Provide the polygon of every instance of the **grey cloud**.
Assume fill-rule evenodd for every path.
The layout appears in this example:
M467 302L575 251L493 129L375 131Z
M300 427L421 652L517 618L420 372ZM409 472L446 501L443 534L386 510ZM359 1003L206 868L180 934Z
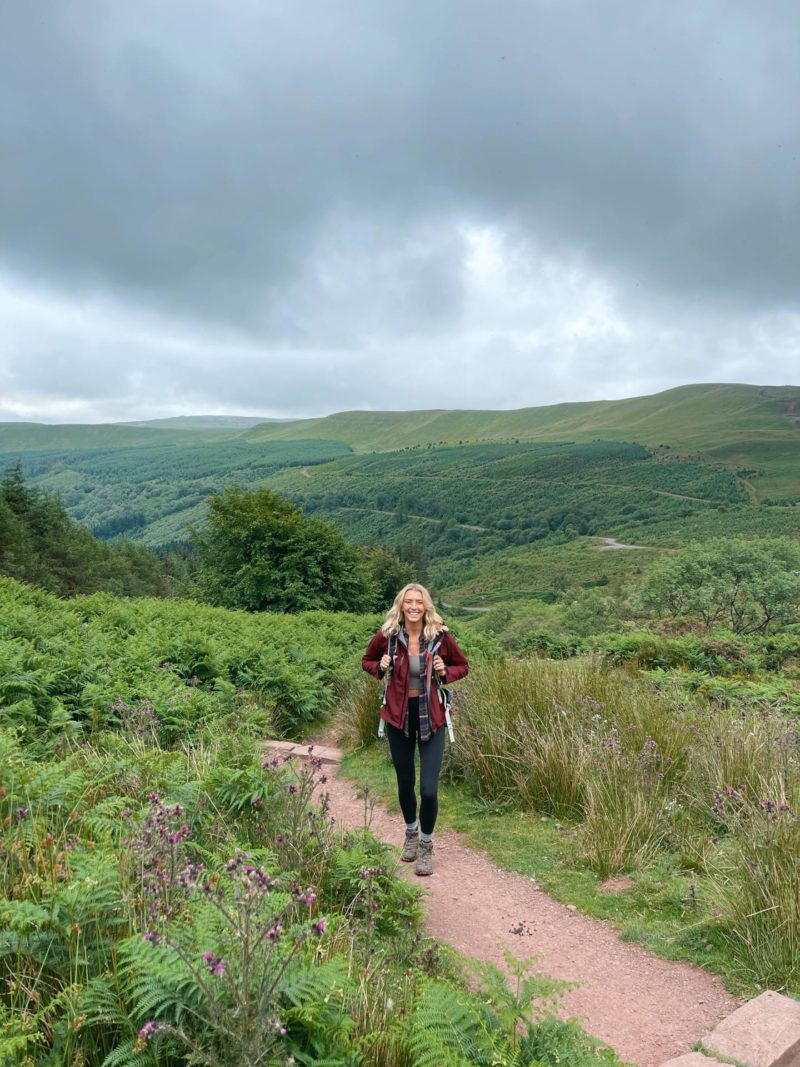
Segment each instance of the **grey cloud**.
M741 0L669 5L650 0L439 0L434 4L340 0L239 0L232 6L219 0L84 0L5 5L0 16L0 419L41 404L53 417L124 418L204 409L304 416L357 407L503 407L644 393L691 380L785 381L795 376L800 354L800 24L791 0L756 5ZM420 390L420 377L449 383L447 392ZM382 372L401 366L406 370L386 388Z
M794 302L800 279L797 236L800 160L798 152L799 25L789 0L760 6L716 0L698 6L595 0L582 4L527 0L442 0L434 5L307 0L303 4L174 0L121 5L108 0L84 0L78 5L7 5L2 15L2 239L6 264L65 287L105 289L186 314L241 322L263 334L285 325L285 291L312 282L330 225L373 225L376 262L406 228L451 229L455 220L492 221L561 251L580 250L621 282L727 296L756 308ZM458 289L458 260L437 275L447 292ZM410 304L425 318L425 299Z

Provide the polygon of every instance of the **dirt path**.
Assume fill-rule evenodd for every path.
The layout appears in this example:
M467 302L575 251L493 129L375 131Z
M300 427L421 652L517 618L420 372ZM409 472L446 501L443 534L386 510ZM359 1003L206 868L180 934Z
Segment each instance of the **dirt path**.
M658 1067L671 1057L691 1051L692 1044L712 1026L739 1006L717 979L698 968L661 959L632 944L622 942L611 926L571 910L540 891L532 879L496 868L484 854L467 847L456 832L436 833L433 878L416 879L410 865L400 865L399 875L420 886L424 895L427 931L470 957L503 963L497 943L505 944L519 958L540 954L539 968L548 975L581 983L563 998L564 1013L579 1018L587 1030L612 1046L622 1058L643 1067ZM364 804L353 781L331 775L325 788L330 794L332 816L346 829L363 826ZM402 840L402 820L376 803L370 827L379 839L395 844Z
M603 544L595 545L595 549L599 551L620 550L633 550L644 549L648 546L643 546L634 544L622 543L611 537L602 538Z

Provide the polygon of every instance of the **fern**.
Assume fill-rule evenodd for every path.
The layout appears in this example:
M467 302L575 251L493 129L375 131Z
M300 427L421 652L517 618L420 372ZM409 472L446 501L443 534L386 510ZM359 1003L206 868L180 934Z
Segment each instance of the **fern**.
M313 1002L321 1003L326 1000L340 995L348 980L345 966L342 960L332 960L315 966L303 964L290 969L283 981L281 989L282 998L290 1005L299 1006Z
M152 1051L146 1047L139 1049L136 1039L127 1039L115 1047L103 1060L101 1067L142 1067L146 1065L152 1066L154 1061Z
M515 1067L519 1062L507 1047L504 1036L490 1015L479 1011L477 1004L448 984L439 980L427 980L423 985L421 997L411 1017L408 1045L414 1057L415 1067L463 1067L467 1064L477 1067L491 1067L498 1063L511 1067Z

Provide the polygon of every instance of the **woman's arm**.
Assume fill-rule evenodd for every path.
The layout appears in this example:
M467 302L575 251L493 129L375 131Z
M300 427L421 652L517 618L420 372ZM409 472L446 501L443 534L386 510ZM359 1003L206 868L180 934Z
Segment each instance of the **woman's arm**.
M444 684L449 684L465 677L469 671L469 663L451 634L446 633L439 651L445 664L446 668L443 680Z
M380 663L381 659L388 649L388 641L382 631L378 631L372 638L362 659L362 669L379 679L383 677L383 672L380 668Z

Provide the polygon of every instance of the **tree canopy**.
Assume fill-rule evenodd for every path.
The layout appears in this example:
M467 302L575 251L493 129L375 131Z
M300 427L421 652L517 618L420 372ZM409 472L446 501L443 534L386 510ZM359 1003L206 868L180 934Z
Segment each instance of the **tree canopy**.
M203 534L194 534L202 562L198 583L202 597L215 605L254 611L295 612L306 610L363 611L371 609L374 594L358 550L347 543L336 527L324 521L306 518L300 508L269 490L248 491L238 488L231 488L209 498L209 529Z
M104 544L69 517L58 497L26 486L20 464L7 469L0 482L0 573L44 588L54 593L67 596L103 590L123 595L165 595L169 581L162 565L154 555L145 549L128 543Z
M679 617L695 617L707 628L723 627L740 634L765 633L800 621L800 543L788 538L759 539L719 538L705 542L691 544L673 556L659 561L649 571L642 589L642 600L652 609Z

